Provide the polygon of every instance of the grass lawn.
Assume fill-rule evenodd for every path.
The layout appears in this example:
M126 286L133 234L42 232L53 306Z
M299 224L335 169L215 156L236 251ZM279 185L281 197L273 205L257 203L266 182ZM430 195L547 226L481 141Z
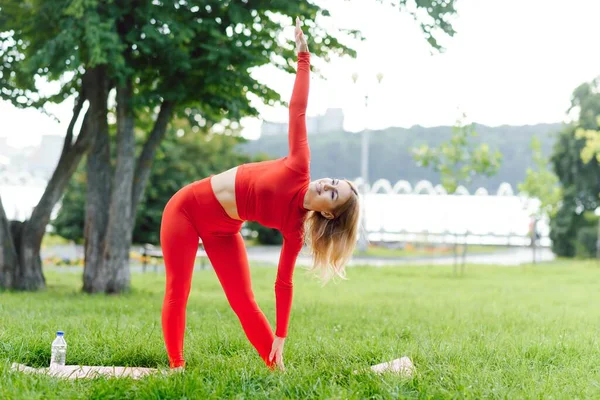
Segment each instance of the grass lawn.
M210 398L357 398L508 398L548 398L565 399L600 398L600 267L596 263L568 262L530 267L468 267L464 276L453 276L451 267L350 268L349 280L321 287L301 270L296 272L294 305L285 353L287 372L269 372L249 345L212 271L196 271L189 303L185 350L188 367L184 374L148 377L138 381L127 379L105 379L73 381L9 372L11 361L39 367L48 365L55 330L64 330L68 345L67 364L104 365L167 366L161 333L160 316L164 279L161 273L133 274L133 292L119 296L79 294L81 275L64 272L47 272L48 290L40 293L0 293L0 399L43 399ZM257 300L273 324L274 308L274 268L253 268L252 273ZM418 373L411 379L390 375L352 374L357 369L403 356L411 357Z

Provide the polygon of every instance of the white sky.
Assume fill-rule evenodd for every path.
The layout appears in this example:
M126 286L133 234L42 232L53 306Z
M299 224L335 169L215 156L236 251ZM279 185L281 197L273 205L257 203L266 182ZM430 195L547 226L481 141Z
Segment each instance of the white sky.
M324 113L328 107L342 107L345 114L345 128L350 131L362 130L366 125L375 129L393 126L409 127L416 124L425 126L452 125L463 111L470 120L493 126L505 124L516 125L563 121L574 87L600 75L600 53L598 49L600 0L457 0L459 14L454 23L457 34L444 42L445 53L431 55L430 50L417 25L410 17L372 0L320 0L320 4L330 9L333 17L328 23L336 27L360 29L367 40L354 45L358 52L358 59L339 58L326 65L315 59L313 63L321 70L328 80L312 79L308 115L313 116ZM35 110L17 110L7 103L0 101L0 136L8 137L9 144L17 147L38 144L42 134L64 135L71 115L72 101L49 109L61 119L59 123ZM294 77L266 66L254 71L255 76L280 92L286 100L290 96ZM259 107L263 119L285 122L288 112L283 108ZM260 131L260 120L244 119L244 136L255 139ZM365 114L364 96L369 91L369 113ZM359 84L353 85L351 77L354 72L359 72ZM381 85L377 85L376 76L378 72L385 74Z

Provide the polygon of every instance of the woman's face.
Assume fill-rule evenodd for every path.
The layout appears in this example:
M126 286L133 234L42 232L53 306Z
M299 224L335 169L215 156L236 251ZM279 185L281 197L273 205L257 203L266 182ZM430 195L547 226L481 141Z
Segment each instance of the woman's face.
M350 185L347 181L334 178L323 178L321 179L310 182L308 190L308 208L314 211L321 212L326 218L335 217L334 212L337 209L347 201L349 200L352 195L352 189Z

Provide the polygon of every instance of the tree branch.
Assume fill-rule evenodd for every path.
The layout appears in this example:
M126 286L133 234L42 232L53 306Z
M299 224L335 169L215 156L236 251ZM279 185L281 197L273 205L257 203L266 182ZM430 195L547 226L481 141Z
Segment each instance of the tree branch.
M73 134L74 126L79 116L86 99L85 96L83 87L82 87L73 109L73 115L69 124L67 130L61 155L61 159L71 148L73 139Z
M153 160L158 147L165 135L167 126L171 119L175 104L169 101L163 101L161 108L151 133L148 138L138 159L137 162L133 184L132 199L132 218L135 219L137 207L142 197L149 178Z
M34 209L27 227L28 234L34 234L40 245L46 227L50 219L53 208L63 195L66 186L69 180L75 171L82 157L89 148L92 141L93 132L87 128L88 113L86 112L78 138L75 145L70 149L62 154L55 170L47 185L45 190L40 200Z

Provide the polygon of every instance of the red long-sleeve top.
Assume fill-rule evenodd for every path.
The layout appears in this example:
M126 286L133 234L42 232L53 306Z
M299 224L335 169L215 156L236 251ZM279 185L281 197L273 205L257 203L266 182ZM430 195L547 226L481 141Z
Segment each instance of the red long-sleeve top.
M310 53L301 51L298 55L298 66L289 109L289 155L276 160L240 165L237 170L235 191L238 215L245 220L256 221L262 225L279 230L283 237L283 245L280 255L275 285L276 305L276 336L287 337L293 294L293 273L298 255L302 248L304 240L303 222L307 211L303 206L304 197L310 181L310 151L307 138L306 123L306 111L309 91L310 75Z

